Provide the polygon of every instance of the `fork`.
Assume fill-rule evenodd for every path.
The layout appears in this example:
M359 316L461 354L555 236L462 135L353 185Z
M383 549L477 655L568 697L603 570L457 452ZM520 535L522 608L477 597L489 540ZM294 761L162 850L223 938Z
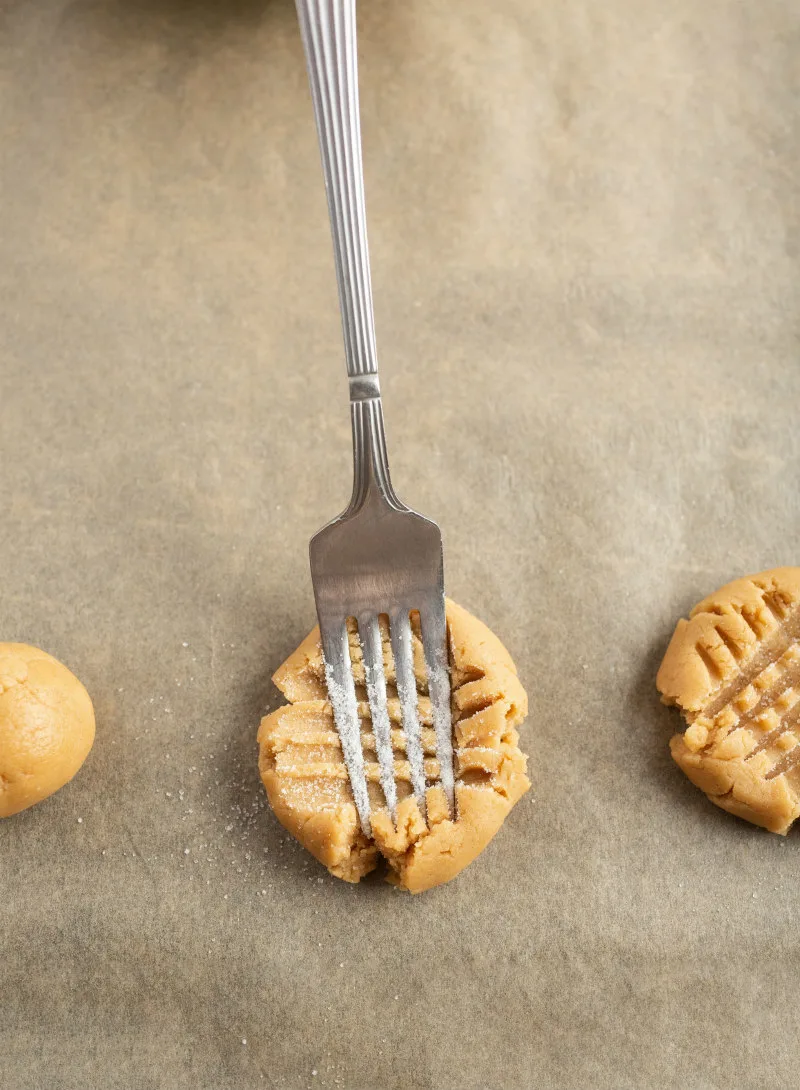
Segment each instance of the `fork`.
M440 782L451 815L455 816L453 754L441 531L435 523L408 508L398 498L390 481L377 362L365 210L358 97L355 0L296 0L309 74L331 222L349 384L354 464L353 494L346 510L320 530L310 541L311 572L321 636L328 692L361 828L371 837L371 816L347 626L349 617L356 621L363 657L367 695L382 790L393 823L397 815L397 789L379 616L387 616L412 792L426 819L426 780L412 651L411 613L418 612L431 702Z

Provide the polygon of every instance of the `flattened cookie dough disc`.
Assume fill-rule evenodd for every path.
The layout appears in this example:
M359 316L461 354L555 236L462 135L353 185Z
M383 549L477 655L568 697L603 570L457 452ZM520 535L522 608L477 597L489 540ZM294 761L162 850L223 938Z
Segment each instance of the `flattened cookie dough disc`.
M688 620L679 621L659 671L656 682L664 703L679 706L687 723L686 733L673 736L670 744L673 757L692 782L721 808L774 832L785 834L800 813L800 568L786 566L731 582L696 605Z
M397 826L392 824L380 789L359 644L354 631L350 639L372 813L373 840L365 837L360 828L326 690L319 630L315 629L275 674L274 681L290 703L264 718L259 729L259 769L272 806L283 825L336 876L355 883L375 868L382 855L389 865L388 881L416 893L452 879L483 850L529 785L525 757L518 747L518 727L527 713L527 699L510 656L498 639L468 612L448 600L447 610L452 678L458 821L450 820L441 787L427 788L427 825L422 818L403 765L405 758L401 710L396 693L394 665L387 629L383 629L384 656L399 800ZM414 633L414 656L427 779L436 778L435 744L421 643Z
M13 815L48 797L73 778L91 749L95 734L95 719L91 701L84 687L68 668L47 653L29 645L16 643L0 643L0 818Z

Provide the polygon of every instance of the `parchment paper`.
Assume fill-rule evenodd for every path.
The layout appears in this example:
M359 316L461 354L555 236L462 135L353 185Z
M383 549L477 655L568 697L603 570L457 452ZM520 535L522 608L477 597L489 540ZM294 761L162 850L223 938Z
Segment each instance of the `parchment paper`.
M332 879L284 835L266 806L255 767L258 718L278 700L268 676L314 622L306 549L309 537L349 496L349 421L331 251L311 108L293 9L285 0L8 0L0 9L0 638L34 642L66 661L86 684L97 706L98 742L76 781L48 802L0 825L0 1069L4 1090L248 1090L261 1087L366 1090L770 1090L798 1085L799 838L777 839L715 810L672 764L666 746L678 716L659 706L653 677L675 620L705 593L738 574L799 562L798 315L800 10L794 0L606 1L361 0L362 107L378 333L393 475L401 496L443 525L449 594L490 624L509 645L532 699L524 737L534 786L481 859L451 885L415 899L375 883L354 889Z

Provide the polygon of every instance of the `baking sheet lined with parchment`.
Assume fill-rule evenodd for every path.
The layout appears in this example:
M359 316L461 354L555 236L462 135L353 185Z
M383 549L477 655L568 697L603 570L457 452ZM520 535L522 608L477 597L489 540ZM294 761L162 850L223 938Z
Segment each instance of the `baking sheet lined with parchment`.
M799 970L798 837L776 838L716 811L671 762L666 744L679 718L658 704L653 678L676 617L734 575L798 561L800 450L797 427L799 11L793 3L542 3L361 0L362 124L379 346L392 468L399 495L443 525L449 593L506 641L532 699L524 739L533 786L485 854L454 883L414 899L379 884L339 884L287 839L266 807L256 768L257 721L278 700L268 677L314 622L306 541L349 495L349 427L332 258L311 108L293 8L287 1L11 0L0 13L0 379L0 639L28 640L59 656L85 683L97 705L98 741L77 779L49 801L0 825L0 1067L6 1089L342 1087L358 1090L708 1090L792 1085L799 1058L793 996Z

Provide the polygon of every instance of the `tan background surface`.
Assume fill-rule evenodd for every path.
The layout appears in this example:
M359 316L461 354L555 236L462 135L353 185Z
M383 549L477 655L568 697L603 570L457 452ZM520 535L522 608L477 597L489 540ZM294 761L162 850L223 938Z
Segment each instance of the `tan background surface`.
M800 560L800 372L797 355L800 136L800 10L794 0L583 1L363 0L361 8L364 136L378 328L394 476L402 496L443 524L449 591L505 638L532 696L525 736L534 787L482 859L452 885L414 900L377 884L354 889L334 881L281 834L256 780L255 727L275 698L268 676L314 620L305 543L349 495L349 429L330 245L310 105L293 11L287 1L9 0L0 7L0 637L35 642L68 662L96 699L98 742L79 779L48 803L0 825L0 1068L4 1090L332 1088L355 1090L769 1090L797 1085L800 868L797 836L775 839L717 811L672 766L665 743L678 720L657 703L652 679L675 618L699 596L736 574Z

